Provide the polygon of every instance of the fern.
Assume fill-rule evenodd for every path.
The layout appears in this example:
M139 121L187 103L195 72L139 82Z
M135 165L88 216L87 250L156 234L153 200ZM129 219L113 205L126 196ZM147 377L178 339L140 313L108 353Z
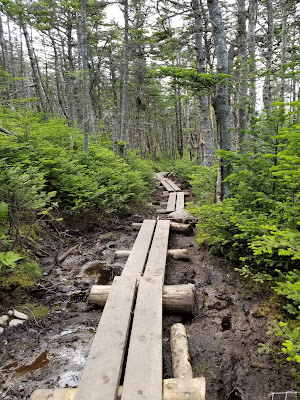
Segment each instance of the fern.
M16 262L21 259L22 259L22 256L12 251L7 251L9 252L0 252L0 271L1 269L1 264L4 265L9 268L12 269L16 267Z

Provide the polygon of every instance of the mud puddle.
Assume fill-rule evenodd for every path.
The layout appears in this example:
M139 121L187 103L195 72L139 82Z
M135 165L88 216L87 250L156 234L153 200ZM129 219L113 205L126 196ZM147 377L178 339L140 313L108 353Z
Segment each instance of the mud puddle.
M271 392L280 392L296 389L290 375L292 366L280 360L280 364L271 357L257 352L258 344L267 340L266 333L271 316L264 312L268 296L260 287L255 287L240 279L226 260L211 255L197 248L194 243L194 236L170 233L169 248L188 248L189 261L167 259L165 284L177 284L194 283L196 287L196 309L193 317L170 314L164 316L163 327L163 350L164 378L172 377L169 336L170 326L176 322L184 323L188 333L189 347L194 376L205 376L207 388L206 400L261 400L268 399ZM49 306L51 313L36 322L32 319L20 326L7 330L0 337L0 398L10 400L28 399L34 390L40 388L77 387L101 314L101 310L86 304L91 286L95 284L111 284L115 276L120 275L126 260L114 258L115 249L131 249L138 232L131 228L132 219L124 220L117 224L96 226L73 234L73 242L60 250L61 254L76 244L79 237L84 238L79 247L61 262L57 263L54 256L42 259L44 275L42 282L33 293L37 301ZM134 218L134 222L142 222L143 216ZM158 202L166 199L158 197ZM0 311L6 312L5 308Z

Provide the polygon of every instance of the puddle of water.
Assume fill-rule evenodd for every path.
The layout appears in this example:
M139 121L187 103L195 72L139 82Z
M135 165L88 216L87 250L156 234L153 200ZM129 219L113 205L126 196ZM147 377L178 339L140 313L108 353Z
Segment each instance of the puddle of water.
M20 374L25 374L41 368L43 367L49 363L49 360L47 356L49 352L45 351L39 355L33 362L32 364L26 365L22 365L15 369L15 373Z
M102 271L103 269L107 269L107 266L103 263L99 261L100 262L96 262L92 263L92 265L84 270L84 273L90 276L91 275L96 275Z
M97 283L100 284L107 284L111 281L112 277L112 272L104 263L100 262L94 262L96 263L92 263L92 265L84 270L84 273L89 276L94 275L98 275Z
M7 365L2 367L1 370L8 370L12 368L16 368L18 365L18 363L16 362L12 362L14 363L7 364Z
M223 317L222 322L222 329L223 331L230 330L231 330L231 317L229 316L225 316L227 317Z

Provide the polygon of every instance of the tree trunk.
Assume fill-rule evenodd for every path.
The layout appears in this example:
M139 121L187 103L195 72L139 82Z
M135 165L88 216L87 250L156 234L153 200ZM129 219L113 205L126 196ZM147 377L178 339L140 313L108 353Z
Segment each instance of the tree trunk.
M268 18L267 37L267 46L266 69L266 74L264 83L263 94L263 99L264 109L269 111L271 108L272 97L271 88L271 74L272 62L273 50L274 32L273 9L273 0L267 0L267 14Z
M121 134L120 136L122 141L124 142L127 140L128 132L128 88L129 66L129 7L128 0L123 1L124 8L123 12L124 12L124 43L123 66L123 73L122 96L122 101L121 122Z
M248 127L253 125L256 112L255 113L256 107L256 78L255 80L256 73L256 39L255 32L257 20L258 2L257 0L249 0L249 13L248 36L248 48L249 58L250 62L248 67L249 81L249 123Z
M89 135L92 127L91 118L90 96L89 94L88 71L88 58L87 39L86 16L86 0L81 0L82 22L81 26L82 38L82 55L83 77L83 134L84 138L83 147L86 154L88 153L88 145Z
M238 149L242 148L242 144L245 139L245 134L247 127L247 106L246 106L248 99L247 97L248 93L246 74L247 70L247 63L248 59L247 50L246 18L247 13L245 4L245 0L237 0L238 11L237 32L238 57L237 74L237 90L238 112L238 122L237 126L238 132Z
M280 96L280 100L284 102L285 100L286 79L285 78L285 65L287 61L287 9L288 3L287 5L287 0L282 0L282 34L281 55L281 79Z
M198 139L196 143L200 141L200 144L202 141L203 151L203 165L209 167L214 166L214 138L213 131L209 115L209 100L207 94L199 97L200 111L200 132L201 136L200 140ZM194 12L195 18L195 42L197 53L197 72L200 74L206 72L206 63L204 47L203 42L203 20L201 7L200 0L192 0L192 7Z
M24 19L20 19L20 24L25 40L29 57L32 72L33 80L35 84L35 87L38 98L39 96L40 104L41 108L46 115L47 109L46 98L40 77L37 64L32 45L27 28L26 23L22 20Z
M229 93L227 84L217 85L214 101L214 106L216 117L220 149L229 151L231 148L230 117ZM217 73L228 74L228 54L222 17L219 5L218 0L207 0L207 2L209 13L213 26L213 36L216 49L217 67ZM229 197L229 182L223 182L230 174L230 165L227 160L221 159L221 165L219 169L221 185L221 199Z

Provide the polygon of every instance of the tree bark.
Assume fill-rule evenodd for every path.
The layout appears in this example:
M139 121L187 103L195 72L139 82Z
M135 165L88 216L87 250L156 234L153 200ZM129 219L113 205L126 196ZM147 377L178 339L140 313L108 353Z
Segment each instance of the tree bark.
M267 44L266 71L263 92L263 99L264 109L270 111L271 109L272 96L271 83L271 74L272 62L273 50L274 32L273 9L273 0L267 0Z
M237 0L238 11L237 32L238 57L237 74L237 84L238 116L238 122L237 126L238 132L238 149L241 149L243 141L245 140L245 135L247 127L247 108L248 82L245 77L247 70L247 63L248 59L247 48L246 17L247 13L246 9L245 0Z
M47 109L46 98L40 77L37 64L32 45L27 28L26 24L22 18L20 16L20 24L25 40L29 57L32 73L33 80L35 84L35 87L38 98L39 96L40 104L41 108L46 115Z
M122 95L122 101L121 122L121 132L120 136L122 141L126 142L128 135L128 90L129 68L129 7L128 0L123 0L122 5L123 3L124 9L123 11L124 15L124 43L123 66L123 72Z
M248 36L248 51L250 63L248 68L249 80L249 118L248 122L249 122L248 128L253 125L256 112L256 67L256 39L255 32L257 20L258 2L257 0L249 0L249 13Z
M209 105L209 100L207 95L199 96L200 114L199 118L200 126L201 138L195 141L197 142L202 142L203 150L203 165L211 168L214 164L214 136L210 118ZM204 34L203 19L201 7L200 0L192 0L192 6L195 18L195 44L197 52L197 72L200 74L206 72L206 62L204 46L203 42L204 40L203 36Z
M229 151L231 148L230 117L229 93L227 84L217 85L214 101L214 107L216 116L219 145L220 149ZM228 53L226 43L225 33L223 23L221 12L219 5L218 0L207 0L207 2L209 13L213 26L213 36L216 49L217 67L217 73L228 74ZM223 182L230 174L230 165L227 160L221 159L221 164L219 170L221 186L220 190L221 200L229 196L229 182Z
M86 0L81 0L82 24L81 23L82 43L82 55L83 77L83 137L84 135L83 146L84 151L87 155L88 151L88 146L89 136L92 127L91 118L90 96L89 94L88 71L88 49L87 38L86 15Z

